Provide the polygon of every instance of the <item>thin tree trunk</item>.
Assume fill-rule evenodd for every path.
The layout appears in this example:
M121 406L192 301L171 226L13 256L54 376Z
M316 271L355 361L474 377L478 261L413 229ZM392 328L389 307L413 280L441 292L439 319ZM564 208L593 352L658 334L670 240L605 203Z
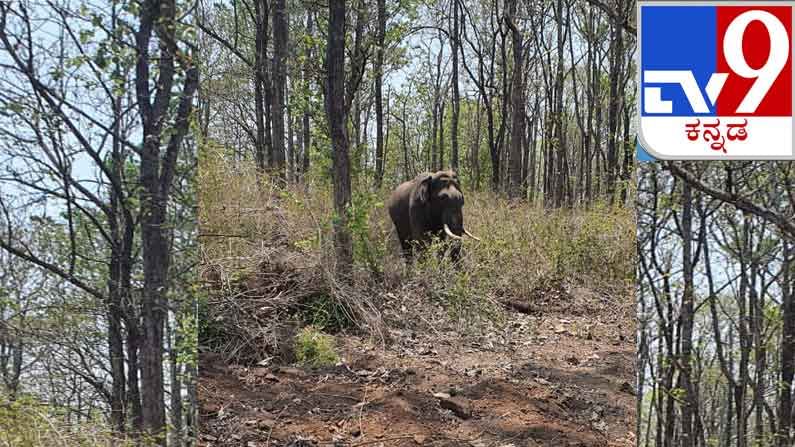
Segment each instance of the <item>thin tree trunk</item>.
M273 139L274 166L280 179L285 180L285 109L286 65L288 34L286 0L274 0L273 23L274 52L273 63L273 89L274 95L273 100L272 119L273 127L272 131Z
M310 133L310 106L307 99L304 108L302 121L303 131L302 166L301 171L304 176L308 173L310 165L311 131ZM309 88L311 81L311 67L313 56L313 52L310 46L307 52L307 59L304 64L302 76L306 88ZM306 20L306 28L308 36L313 34L313 26L312 13L308 9Z
M265 0L254 0L255 12L255 59L254 70L255 100L256 142L255 155L258 171L265 172L268 154L273 151L265 145L270 142L270 137L266 138L265 111L265 104L264 91L266 88L266 69L267 51L266 47L267 33L266 29L267 25L267 4Z
M178 447L182 445L182 415L183 411L182 400L182 390L181 369L177 354L177 346L180 346L180 337L178 327L178 315L175 311L174 316L175 325L172 327L168 318L166 318L166 339L168 344L170 383L170 421L171 425L169 433L170 437L169 447Z
M344 278L349 278L353 265L352 241L348 228L347 209L351 202L350 163L348 149L348 138L346 129L345 90L345 0L329 0L329 15L326 58L327 84L325 102L327 118L331 136L333 155L332 162L334 186L334 204L337 217L333 224L337 266L337 274Z
M458 57L459 55L459 9L458 0L452 0L453 18L453 34L451 38L452 64L452 105L451 128L451 144L450 169L457 171L459 166L459 148L458 137L460 104L459 79Z
M287 144L288 159L287 166L288 175L287 176L288 182L295 182L296 164L296 160L294 138L294 127L295 123L293 113L292 99L289 95L288 89L285 87L285 97L287 104ZM289 79L286 86L289 85Z
M619 4L612 26L612 30L610 56L611 64L609 73L610 97L608 111L608 136L607 159L607 177L606 181L608 200L612 205L614 198L618 169L617 159L618 155L618 121L623 92L619 92L619 81L621 68L623 64L624 50L622 18L623 0Z
M781 394L779 398L778 415L778 435L777 446L783 447L792 445L792 386L795 373L795 302L792 285L792 244L788 241L783 241L783 253L784 261L782 267L783 284L782 291L782 332L780 349L781 353Z
M383 104L383 75L384 53L386 22L386 13L385 0L377 0L377 44L374 67L375 87L376 134L375 173L375 188L380 189L383 183L384 165L384 144L383 127L384 123Z
M444 149L445 145L444 134L444 114L446 106L445 100L441 102L439 113L439 119L438 130L439 128L438 164L436 167L437 170L441 170L444 169Z
M692 197L690 185L684 182L682 196L682 218L681 227L683 243L682 259L684 288L682 298L680 344L681 342L681 356L679 360L680 376L685 393L681 409L682 417L682 432L681 447L690 447L696 445L693 430L693 416L698 409L695 405L693 387L691 382L692 372L691 364L694 308L694 297L692 251Z
M512 113L511 134L508 194L509 198L515 198L522 197L522 187L523 183L522 172L522 144L525 131L525 103L523 79L524 59L524 52L521 32L516 25L517 9L517 0L510 0L506 6L506 13L505 20L511 32L513 51L513 68L511 94L511 107Z

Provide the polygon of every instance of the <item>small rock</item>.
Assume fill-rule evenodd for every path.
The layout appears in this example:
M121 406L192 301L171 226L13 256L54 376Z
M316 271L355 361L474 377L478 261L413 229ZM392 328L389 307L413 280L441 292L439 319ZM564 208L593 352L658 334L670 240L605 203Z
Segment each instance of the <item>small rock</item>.
M447 393L440 392L438 393L433 394L434 397L438 399L450 399L451 397L451 395Z
M426 436L419 434L415 434L413 437L414 441L419 445L424 445L425 442L427 438L426 437Z

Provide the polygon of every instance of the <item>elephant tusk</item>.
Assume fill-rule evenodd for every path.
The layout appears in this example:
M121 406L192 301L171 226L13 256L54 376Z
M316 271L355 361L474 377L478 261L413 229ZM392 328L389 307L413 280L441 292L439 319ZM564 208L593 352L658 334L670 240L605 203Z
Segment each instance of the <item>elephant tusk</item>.
M464 234L465 234L471 238L477 241L481 241L481 239L471 234L468 230L464 229Z
M445 232L450 238L458 240L462 240L463 238L459 236L454 234L450 229L447 224L444 224L444 230Z

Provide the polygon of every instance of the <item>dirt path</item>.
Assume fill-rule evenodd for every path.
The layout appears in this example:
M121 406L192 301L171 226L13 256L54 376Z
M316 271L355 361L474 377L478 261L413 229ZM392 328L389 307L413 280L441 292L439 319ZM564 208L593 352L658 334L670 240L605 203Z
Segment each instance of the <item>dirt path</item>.
M500 332L479 336L462 336L454 330L424 334L407 329L393 331L388 348L355 336L338 337L343 365L319 370L282 366L256 367L225 366L217 355L202 354L199 388L202 433L200 446L284 446L297 439L306 439L292 446L459 446L463 447L578 446L634 446L635 405L634 384L634 323L609 303L585 303L539 307L537 315L507 314L508 321Z

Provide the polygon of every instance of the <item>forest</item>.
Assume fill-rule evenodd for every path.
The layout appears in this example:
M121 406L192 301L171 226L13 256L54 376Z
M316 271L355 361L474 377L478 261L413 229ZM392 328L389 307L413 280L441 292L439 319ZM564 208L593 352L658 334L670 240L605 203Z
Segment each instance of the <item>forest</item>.
M642 163L639 175L638 206L638 286L639 313L638 370L638 446L793 446L792 387L795 370L795 312L792 287L795 196L793 192L793 166L791 162L682 163Z
M635 1L484 1L334 0L324 3L277 0L239 0L220 3L200 2L197 11L199 70L196 123L200 279L207 296L199 305L199 442L205 445L397 445L478 446L482 445L633 446L636 413L634 320L636 40ZM402 182L450 169L461 200L465 229L477 237L454 242L436 237L412 260L404 259L389 213L390 193Z
M67 2L0 1L0 336L0 446L196 445L196 308L200 293L196 285L197 263L195 181L197 151L191 128L199 74L191 2L147 1Z

